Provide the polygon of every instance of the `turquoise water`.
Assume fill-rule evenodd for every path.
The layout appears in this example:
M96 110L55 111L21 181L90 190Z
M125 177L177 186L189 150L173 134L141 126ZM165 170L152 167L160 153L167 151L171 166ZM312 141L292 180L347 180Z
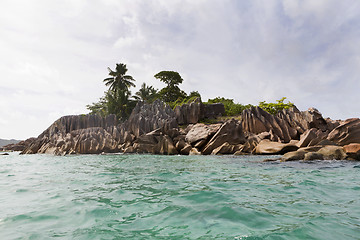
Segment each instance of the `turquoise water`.
M0 239L251 239L360 239L360 162L323 161L308 163L291 162L287 163L262 163L264 157L254 156L166 156L140 155L84 155L63 157L43 155L33 155L21 156L13 153L9 156L0 156Z

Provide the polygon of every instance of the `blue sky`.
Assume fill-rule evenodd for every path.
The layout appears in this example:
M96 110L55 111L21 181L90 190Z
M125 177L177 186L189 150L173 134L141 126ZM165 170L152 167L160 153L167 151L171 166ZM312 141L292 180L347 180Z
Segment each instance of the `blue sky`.
M285 96L302 110L315 106L326 117L337 119L359 117L360 61L360 0L298 0L242 0L213 0L181 1L151 0L147 1L129 0L114 0L92 1L75 0L55 1L36 0L30 1L2 0L0 10L0 138L12 138L23 139L38 135L57 119L64 115L86 113L86 104L97 101L106 89L102 81L107 75L107 66L112 68L119 62L126 63L130 73L137 81L139 87L143 81L159 89L165 86L152 76L162 70L177 70L185 80L181 87L187 92L198 90L205 100L219 96L231 98L240 103L256 104L260 101L274 101Z

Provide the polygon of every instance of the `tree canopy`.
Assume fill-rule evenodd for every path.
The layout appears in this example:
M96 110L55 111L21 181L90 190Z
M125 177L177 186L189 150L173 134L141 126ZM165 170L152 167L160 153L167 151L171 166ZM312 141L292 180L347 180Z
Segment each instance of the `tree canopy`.
M135 85L133 82L136 80L131 76L126 74L128 70L126 66L126 64L120 63L121 64L116 64L116 67L114 72L109 66L108 68L109 74L111 77L106 78L102 81L104 81L106 86L109 86L109 90L114 91L128 91L130 87L135 87Z
M131 94L130 87L135 87L134 83L135 79L131 76L126 74L128 70L126 64L120 63L116 65L115 71L108 67L110 77L104 79L105 85L110 88L105 92L105 96L101 98L98 102L86 106L91 112L93 114L98 114L104 116L111 114L115 114L119 120L125 120L130 114L136 103L134 100L130 99Z
M182 83L183 81L183 80L179 73L174 71L162 71L158 73L153 76L157 79L158 79L168 85L168 87L175 86L176 86Z
M167 103L174 102L180 98L186 98L187 94L177 86L183 82L183 80L179 73L174 71L162 71L158 73L153 76L157 79L158 79L166 84L167 84L167 86L160 90L158 96Z
M135 99L140 101L151 102L155 99L157 94L157 90L152 86L147 86L146 83L143 83L140 88L135 94L134 97Z

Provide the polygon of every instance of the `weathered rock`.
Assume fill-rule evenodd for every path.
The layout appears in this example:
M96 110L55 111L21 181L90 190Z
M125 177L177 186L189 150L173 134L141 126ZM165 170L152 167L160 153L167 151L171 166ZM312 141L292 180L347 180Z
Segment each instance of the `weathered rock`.
M313 160L324 160L324 158L323 154L316 152L309 152L304 155L304 159L302 159L306 161Z
M313 128L312 128L307 130L300 136L300 140L298 144L296 145L300 148L309 146L309 143L318 136L316 135L317 129Z
M176 142L175 146L178 151L182 151L180 150L182 149L187 145L188 145L182 137L181 139L180 139Z
M298 148L296 145L292 144L286 144L277 142L273 142L266 139L261 141L260 142L256 147L255 150L256 155L257 154L271 154L275 155L280 154L284 154L288 152L296 151Z
M37 138L31 142L29 146L22 151L23 154L42 153L47 153L59 155L74 153L91 153L112 152L118 151L118 144L112 135L118 130L113 130L114 126L110 126L116 123L116 119L115 115L111 115L105 118L95 115L80 115L76 116L66 116L62 117L56 121Z
M322 154L325 160L342 160L346 159L347 156L343 148L343 147L338 146L334 146L328 145L330 146L325 146L320 149L317 153Z
M222 124L215 124L207 125L200 123L196 124L195 124L187 134L185 139L188 143L193 144L194 144L200 141L200 140L204 140L206 141L216 133L220 128Z
M211 154L213 155L224 154L234 154L234 153L242 150L243 149L243 145L239 144L235 145L230 144L227 142L225 142L225 143L218 147L213 150Z
M228 143L232 145L242 144L245 142L245 138L241 125L237 120L231 119L223 124L215 134L206 145L202 151L203 154L206 155L211 154L214 149L218 147L227 142Z
M134 147L132 146L130 146L126 148L125 149L123 152L124 153L134 153L135 151Z
M185 155L189 155L190 151L192 150L192 146L190 144L186 144L180 151L181 154Z
M211 119L216 118L225 114L225 108L223 104L224 103L214 103L212 104L204 104L204 114L203 118L206 118Z
M150 132L156 129L160 128L163 133L168 134L171 129L179 127L176 120L175 112L166 104L159 100L156 100L154 103L150 104L138 102L136 106L132 112L129 118L124 124L126 128L133 134L137 137Z
M165 154L171 155L174 154L178 154L178 152L175 147L172 140L169 136L165 135L163 135L158 129L151 132L141 136L137 138L134 142L133 146L135 151L139 153Z
M307 147L299 148L298 151L311 152L316 152L322 148L324 146L311 146Z
M347 145L353 143L360 143L360 119L356 118L352 119L349 119L344 122L331 131L328 136L327 139L342 146Z
M180 106L176 106L174 112L175 110L175 113L178 124L182 125L187 124L194 124L205 118L215 118L215 117L223 115L225 113L225 109L223 104L221 103L209 104L203 104L200 99L199 97L192 102L188 104L184 104Z
M305 156L306 152L305 151L297 150L298 151L293 151L285 153L281 158L281 161L285 162L286 161L294 161L303 160Z
M321 132L331 131L336 124L331 122L326 121L318 110L311 108L307 111L301 112L295 107L279 111L275 116L270 114L258 107L253 107L242 112L242 124L244 131L250 132L256 134L263 132L270 132L270 141L279 141L287 143L291 140L299 140L300 136L307 130L313 128L318 130ZM300 145L304 147L304 144Z
M353 144L345 145L343 148L346 154L348 155L349 159L360 160L360 144L358 143L351 143Z
M5 151L22 151L31 145L32 142L35 141L35 138L30 138L24 141L21 141L17 143L9 144L3 147L2 150Z
M329 145L338 146L338 145L331 141L327 139L324 139L322 140L315 145L316 146L325 146Z
M252 133L257 134L264 132L269 132L272 136L270 139L274 141L282 140L280 141L288 142L292 139L298 139L298 134L296 129L292 128L288 122L280 118L270 114L259 107L252 107L243 111L241 116L242 126L245 131Z
M198 149L194 148L192 148L189 153L189 155L201 155L201 153Z

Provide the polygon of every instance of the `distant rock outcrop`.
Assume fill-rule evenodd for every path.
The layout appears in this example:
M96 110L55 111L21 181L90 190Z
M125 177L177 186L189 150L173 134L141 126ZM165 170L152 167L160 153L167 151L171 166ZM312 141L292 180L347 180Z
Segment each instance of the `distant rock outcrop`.
M17 143L15 143L9 144L3 147L2 148L3 151L22 151L32 143L35 139L36 138L29 138L29 139L22 141L17 141Z

